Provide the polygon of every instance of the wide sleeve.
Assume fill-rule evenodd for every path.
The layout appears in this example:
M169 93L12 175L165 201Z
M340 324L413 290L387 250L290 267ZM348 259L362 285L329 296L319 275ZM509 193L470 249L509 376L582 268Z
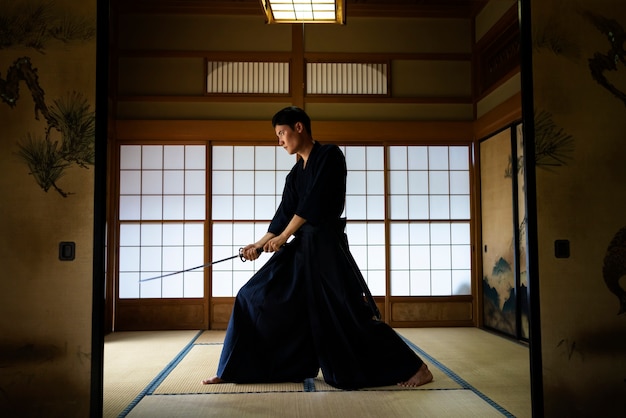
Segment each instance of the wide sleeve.
M301 194L295 213L314 225L322 223L327 220L333 220L339 218L342 214L345 202L346 178L346 167L345 158L339 147L332 145L322 147L311 167L307 166L307 187Z
M295 187L296 165L286 177L285 184L283 191L281 202L268 228L268 232L278 235L283 231L291 220L296 209L298 199Z

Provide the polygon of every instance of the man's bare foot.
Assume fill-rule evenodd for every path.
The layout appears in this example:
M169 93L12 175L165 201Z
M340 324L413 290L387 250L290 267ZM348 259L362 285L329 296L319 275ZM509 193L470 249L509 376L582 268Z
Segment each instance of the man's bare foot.
M213 384L217 384L222 383L225 381L223 380L217 376L215 376L213 377L208 379L202 380L202 384L204 385Z
M417 387L428 383L433 380L433 376L425 363L422 364L422 365L415 375L413 375L408 381L398 383L399 386L408 387Z

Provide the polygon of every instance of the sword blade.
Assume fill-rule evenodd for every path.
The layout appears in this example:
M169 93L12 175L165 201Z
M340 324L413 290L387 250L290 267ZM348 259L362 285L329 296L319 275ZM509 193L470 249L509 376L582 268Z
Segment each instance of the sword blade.
M239 255L233 255L233 256L201 265L183 270L148 278L146 279L141 279L140 282L144 282L151 281L183 273L199 269L208 267L212 265L239 257Z
M178 271L144 279L140 279L139 282L144 282L151 281L183 273L199 269L208 267L212 265L233 259L239 257L244 263L246 260L243 255L243 248L240 248L238 254L219 260L211 262L201 265L183 270ZM260 254L263 252L263 248L258 248L256 253Z

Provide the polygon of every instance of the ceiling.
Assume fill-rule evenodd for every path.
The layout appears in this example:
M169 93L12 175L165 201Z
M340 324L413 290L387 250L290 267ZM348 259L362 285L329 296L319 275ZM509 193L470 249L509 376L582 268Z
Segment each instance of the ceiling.
M473 18L484 6L489 0L345 0L346 18L349 23L350 16L367 17L425 17L448 18ZM259 0L111 0L112 8L120 13L183 13L206 14L231 14L252 15L257 14L263 17L263 12Z

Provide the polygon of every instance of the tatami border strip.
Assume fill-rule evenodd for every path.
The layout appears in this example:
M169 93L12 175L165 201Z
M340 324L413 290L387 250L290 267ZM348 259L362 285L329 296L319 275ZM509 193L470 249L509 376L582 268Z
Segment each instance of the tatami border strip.
M118 418L126 417L135 406L147 395L151 395L154 391L180 362L191 349L194 345L195 342L203 332L201 329L182 350L178 354L136 397L118 416Z

